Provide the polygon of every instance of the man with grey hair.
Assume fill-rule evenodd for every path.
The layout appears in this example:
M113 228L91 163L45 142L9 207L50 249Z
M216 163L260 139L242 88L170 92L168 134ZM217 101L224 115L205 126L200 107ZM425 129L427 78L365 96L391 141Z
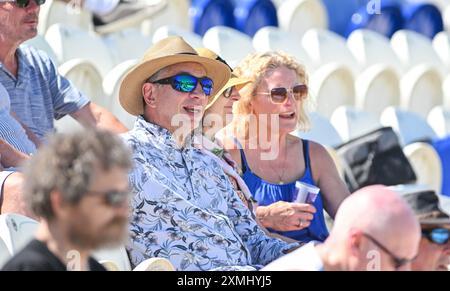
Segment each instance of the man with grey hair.
M25 198L32 212L41 219L35 239L5 265L4 270L105 270L102 266L90 257L92 251L101 247L113 246L122 242L126 237L129 212L129 191L127 173L131 166L130 153L118 137L103 131L87 130L68 135L57 135L51 138L48 145L44 146L31 159L25 169Z
M356 192L343 201L337 213L333 229L328 238L323 244L316 244L312 242L270 264L263 269L268 271L279 270L309 270L322 271L345 270L351 271L376 270L411 270L411 262L416 258L419 249L420 233L420 226L413 212L405 201L396 193L383 186L377 185L364 188Z

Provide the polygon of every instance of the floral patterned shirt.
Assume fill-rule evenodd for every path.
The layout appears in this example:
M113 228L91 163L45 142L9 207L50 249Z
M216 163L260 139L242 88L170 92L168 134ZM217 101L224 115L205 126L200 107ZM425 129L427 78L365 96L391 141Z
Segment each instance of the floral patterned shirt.
M133 151L134 167L129 176L130 183L134 195L132 201L132 220L129 228L131 237L127 247L134 266L148 258L157 257L167 258L179 270L253 270L258 269L283 255L288 250L298 246L298 244L289 244L278 239L268 237L257 224L234 190L226 175L219 164L201 150L194 147L191 138L186 141L185 146L181 148L177 145L170 132L159 126L145 121L142 117L138 117L133 129L122 136Z

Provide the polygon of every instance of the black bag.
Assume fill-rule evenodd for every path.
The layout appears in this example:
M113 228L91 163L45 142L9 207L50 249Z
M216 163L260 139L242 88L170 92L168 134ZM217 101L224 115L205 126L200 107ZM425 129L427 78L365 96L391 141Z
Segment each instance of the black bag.
M365 186L377 184L381 184L389 186L393 185L413 183L416 181L416 176L412 168L401 147L397 136L391 127L384 127L371 132L347 142L337 147L337 152L342 161L345 175L345 180L351 192L353 192Z

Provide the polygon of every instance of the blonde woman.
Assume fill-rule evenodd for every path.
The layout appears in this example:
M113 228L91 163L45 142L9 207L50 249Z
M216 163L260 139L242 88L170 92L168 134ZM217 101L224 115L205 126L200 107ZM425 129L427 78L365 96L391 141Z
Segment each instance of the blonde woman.
M240 90L241 98L235 105L233 122L227 127L222 142L233 157L242 173L242 177L259 206L256 211L256 216L262 225L283 235L304 242L313 241L324 241L328 235L323 212L324 208L333 219L340 204L350 193L340 178L332 159L322 145L295 137L289 133L298 128L307 130L309 122L304 108L308 97L308 82L305 70L293 57L281 52L270 53L258 53L248 56L235 70L236 75L252 80ZM318 186L321 190L314 204L294 203L295 184L298 181Z

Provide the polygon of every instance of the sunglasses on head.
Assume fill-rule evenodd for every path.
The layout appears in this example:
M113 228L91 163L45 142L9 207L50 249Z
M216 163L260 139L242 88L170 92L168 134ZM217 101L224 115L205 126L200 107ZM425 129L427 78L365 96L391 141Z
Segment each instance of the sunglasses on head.
M99 191L88 191L87 194L92 194L98 196L102 196L104 203L109 206L114 207L118 207L123 205L130 200L131 194L129 191L122 191L112 190L110 191L101 192Z
M16 4L14 5L20 8L24 8L28 7L30 3L32 0L4 0L0 0L0 2L12 2ZM45 3L47 1L45 0L33 0L37 5L39 6Z
M294 94L293 95L295 100L299 101L307 96L308 90L308 89L307 85L303 84L298 84L300 85L295 85L292 89L288 89L283 87L275 88L271 89L270 92L257 92L257 94L269 95L272 102L276 104L281 104L287 101L288 93Z
M390 256L392 260L395 269L397 270L403 266L415 260L417 258L415 257L411 259L405 258L400 258L398 257L386 247L370 235L366 233L362 234L369 239L371 241L380 249Z
M190 93L194 91L200 81L202 89L206 96L210 96L212 92L213 86L213 80L207 77L203 77L199 78L185 73L181 73L183 74L178 74L174 76L151 82L151 83L162 84L167 84L171 85L174 90L185 93Z
M422 230L422 236L429 240L431 242L440 245L445 245L449 241L450 231L449 229L441 228L435 228L431 229L428 229Z

